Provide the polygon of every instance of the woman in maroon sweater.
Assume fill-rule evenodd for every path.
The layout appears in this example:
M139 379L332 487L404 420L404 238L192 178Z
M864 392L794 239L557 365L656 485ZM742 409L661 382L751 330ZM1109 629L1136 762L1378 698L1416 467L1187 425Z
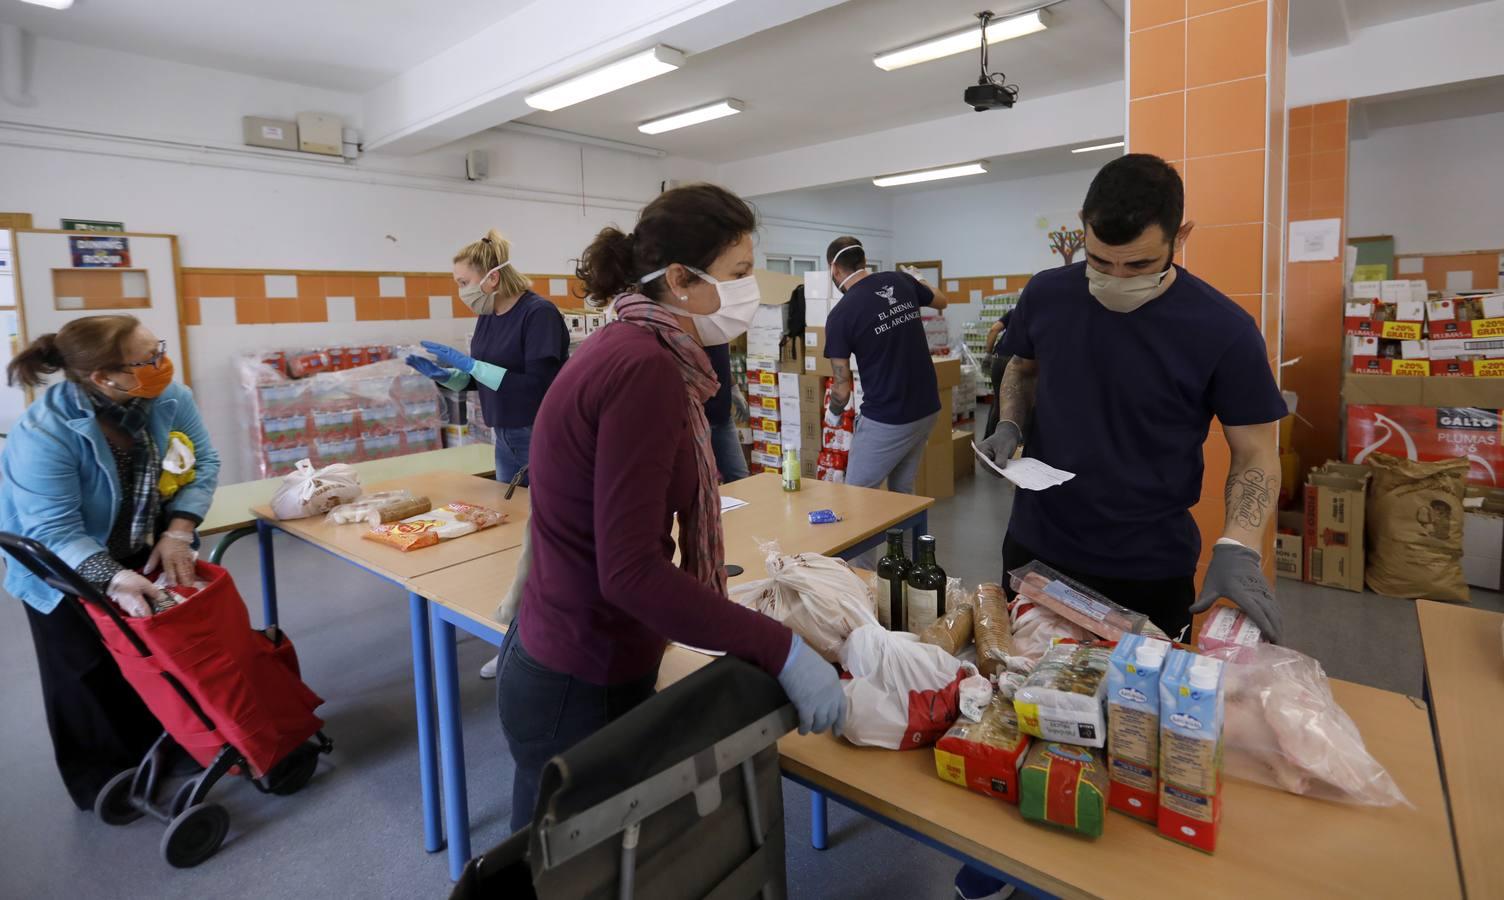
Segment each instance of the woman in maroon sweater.
M550 759L650 697L668 640L738 655L778 678L799 712L802 732L840 728L846 702L833 669L782 624L727 600L716 466L703 407L719 385L702 347L702 334L724 341L744 331L757 303L752 244L756 216L743 200L714 185L693 185L664 192L642 211L632 235L605 228L584 253L577 272L591 298L614 301L619 320L591 336L559 374L536 416L531 447L531 565L497 678L500 719L515 763L512 821L514 831L531 821L542 766ZM682 565L674 566L671 530L678 515Z

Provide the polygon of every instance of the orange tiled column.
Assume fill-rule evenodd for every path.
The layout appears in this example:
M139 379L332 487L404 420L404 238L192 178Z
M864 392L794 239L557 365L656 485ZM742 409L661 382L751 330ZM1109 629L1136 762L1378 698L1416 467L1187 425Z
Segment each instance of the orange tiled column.
M1292 443L1301 460L1301 473L1330 459L1341 459L1343 447L1340 416L1340 393L1343 363L1342 323L1345 279L1344 260L1288 263L1286 270L1284 359L1299 361L1284 370L1283 386L1298 394L1300 419L1295 421ZM1289 110L1288 221L1341 218L1345 243L1349 102L1344 100Z
M1180 260L1187 268L1234 299L1258 321L1269 349L1269 364L1278 372L1281 320L1284 203L1285 91L1289 0L1130 0L1128 11L1128 151L1154 153L1174 162L1186 182L1188 219L1197 223ZM1201 501L1193 510L1204 540L1199 575L1223 529L1223 495L1228 467L1228 450L1216 422L1205 448L1206 468ZM1265 568L1272 574L1272 528L1264 550Z

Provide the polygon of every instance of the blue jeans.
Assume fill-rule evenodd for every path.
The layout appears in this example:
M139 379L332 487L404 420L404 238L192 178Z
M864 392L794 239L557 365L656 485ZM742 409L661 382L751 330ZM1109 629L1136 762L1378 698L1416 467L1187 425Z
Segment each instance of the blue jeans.
M506 640L496 680L498 708L502 729L515 765L512 794L511 829L515 833L532 823L542 770L550 759L567 750L653 696L658 672L638 680L610 686L595 685L549 669L527 654L516 634Z
M711 425L711 442L722 483L729 483L748 477L750 473L734 420Z
M500 482L510 482L520 469L529 463L529 449L532 426L506 428L500 427L493 428L495 456L496 480ZM529 479L525 475L520 485L526 488L529 484Z

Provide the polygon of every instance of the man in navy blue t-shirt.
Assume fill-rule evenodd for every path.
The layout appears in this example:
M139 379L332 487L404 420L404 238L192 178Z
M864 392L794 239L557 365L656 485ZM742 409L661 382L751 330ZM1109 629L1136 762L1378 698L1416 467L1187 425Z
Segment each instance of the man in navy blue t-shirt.
M879 488L886 482L889 490L912 494L927 437L941 408L936 377L921 316L921 307L945 308L945 296L907 273L870 273L863 248L853 236L833 240L827 251L827 260L837 292L845 292L827 316L825 356L831 360L834 374L829 413L837 419L844 411L854 390L850 360L855 354L863 385L863 402L848 461L846 481L853 486Z
M1179 175L1167 162L1148 154L1128 154L1106 165L1092 181L1081 213L1086 230L1086 261L1039 273L1026 286L997 350L1012 356L1000 387L1000 423L980 447L994 462L1005 464L1022 440L1027 456L1076 474L1072 481L1041 491L1017 491L1003 550L1005 572L1037 559L1149 618L1173 637L1221 596L1236 602L1272 641L1280 639L1280 615L1257 550L1275 516L1280 477L1274 424L1286 414L1259 327L1250 315L1216 289L1173 263L1175 247L1183 244L1194 223L1183 221L1184 191ZM1190 510L1202 497L1203 449L1213 417L1219 420L1230 454L1225 523L1198 598L1193 584L1202 542ZM973 898L996 893L1002 884L969 868L956 878L959 896Z
M999 348L1013 357L1000 388L1001 422L983 449L1003 463L1022 439L1026 455L1076 474L1076 479L1042 492L1018 491L1004 549L1006 569L1036 558L1090 584L1097 579L1111 599L1143 612L1174 637L1194 613L1224 595L1242 608L1270 639L1280 639L1280 615L1260 566L1259 548L1275 515L1279 478L1275 424L1286 412L1258 325L1250 315L1218 290L1173 263L1174 247L1184 242L1194 223L1182 223L1183 188L1177 171L1158 157L1133 153L1106 165L1094 179L1082 210L1086 231L1086 262L1038 273L1026 287ZM1230 452L1225 524L1199 598L1193 592L1201 538L1189 510L1201 499L1204 444L1215 416Z

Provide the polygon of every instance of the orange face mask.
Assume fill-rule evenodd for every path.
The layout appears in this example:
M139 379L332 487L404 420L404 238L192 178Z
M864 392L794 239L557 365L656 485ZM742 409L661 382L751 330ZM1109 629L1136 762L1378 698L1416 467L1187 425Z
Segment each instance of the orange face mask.
M171 358L164 355L156 365L149 365L132 368L130 372L139 380L137 386L130 389L120 389L129 396L151 399L159 396L167 389L174 376L175 371Z

